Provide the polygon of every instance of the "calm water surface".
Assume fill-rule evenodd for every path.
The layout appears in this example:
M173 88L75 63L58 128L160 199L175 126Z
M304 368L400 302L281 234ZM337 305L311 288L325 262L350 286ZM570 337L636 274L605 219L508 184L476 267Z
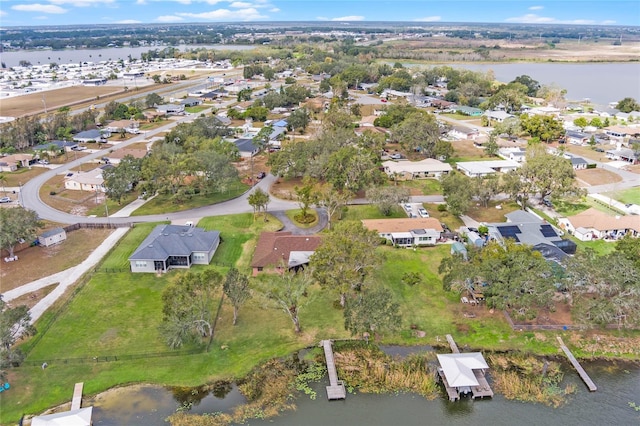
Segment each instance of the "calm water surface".
M47 64L54 62L60 64L86 62L97 62L109 60L117 61L118 59L127 60L129 55L134 59L139 60L141 54L152 50L156 50L160 51L169 46L147 46L143 47L130 47L95 49L58 50L16 51L0 52L0 61L4 62L7 67L17 66L21 60L26 60L30 62L34 65L43 64ZM256 46L246 45L179 45L174 47L182 51L189 49L203 48L219 50L247 50L254 49Z
M462 425L512 425L537 426L606 425L625 426L640 425L640 413L629 406L630 401L640 405L640 366L635 364L583 363L584 367L598 386L598 392L590 393L570 366L565 365L565 380L563 384L572 383L576 384L576 392L567 397L567 404L557 409L538 404L510 401L499 395L491 399L477 400L464 399L458 402L449 402L443 394L437 400L429 401L414 394L385 395L349 394L344 401L326 401L323 382L313 386L319 395L315 401L301 395L297 401L297 410L269 420L251 420L248 425L307 425L311 426L340 425ZM164 420L180 406L168 389L148 386L140 388L123 389L113 395L95 402L94 415L94 425L108 426L115 425L167 425ZM234 386L224 399L209 395L190 410L195 413L228 412L237 404L242 403L244 399Z

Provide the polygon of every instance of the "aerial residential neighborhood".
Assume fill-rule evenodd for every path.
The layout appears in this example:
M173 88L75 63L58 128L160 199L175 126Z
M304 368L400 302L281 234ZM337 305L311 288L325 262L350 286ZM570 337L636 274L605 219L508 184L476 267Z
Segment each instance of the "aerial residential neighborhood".
M71 64L46 46L57 38L70 44L65 27L46 39L25 30L43 45L31 52L7 31L0 71L0 309L3 337L0 370L0 424L100 424L136 424L107 404L130 404L139 396L158 391L183 409L145 400L159 415L132 408L148 424L235 424L259 418L302 415L290 409L309 395L328 404L327 417L307 424L343 424L328 414L344 400L337 412L348 418L351 400L368 393L418 395L429 410L434 399L446 404L493 404L509 413L518 400L534 413L539 403L562 412L576 399L587 405L593 391L607 395L619 374L640 375L640 88L611 86L612 99L578 97L535 71L568 72L562 63L534 63L538 56L557 54L566 43L588 55L605 55L621 38L597 24L580 33L557 26L558 35L546 36L527 28L469 26L469 34L437 25L412 28L368 25L339 28L327 20L327 26L206 28L224 50L197 45L181 50L157 40L145 26L122 47L119 28L112 28L112 46L89 49ZM458 65L485 62L512 66L513 76ZM230 391L240 396L231 409L217 410L206 398L224 399ZM622 47L620 63L603 56L607 66L638 66ZM624 49L640 44L636 32L624 28ZM193 29L167 24L167 38ZM510 56L532 66L529 71L506 62ZM6 63L17 51L28 55L17 64ZM616 367L604 372L593 358ZM631 392L628 405L635 408L639 402ZM479 422L472 409L464 421ZM306 424L307 417L293 417L296 424ZM116 46L129 54L117 58Z

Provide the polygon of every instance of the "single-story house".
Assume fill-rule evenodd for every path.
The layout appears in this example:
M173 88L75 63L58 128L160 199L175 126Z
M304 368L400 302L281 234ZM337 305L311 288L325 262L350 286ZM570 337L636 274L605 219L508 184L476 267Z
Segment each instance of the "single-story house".
M443 99L432 99L431 101L431 105L436 108L441 109L446 109L450 108L456 104L453 102L447 101Z
M404 247L435 245L440 237L443 230L441 223L437 219L431 218L401 218L397 219L372 219L362 220L363 225L368 229L376 231L381 237L386 239L394 245Z
M210 263L213 256L220 243L220 231L207 231L201 228L177 225L157 225L129 258L131 269L133 273L144 272L166 272L171 269L176 268L188 269L194 264L206 265Z
M201 99L210 100L214 100L226 96L228 92L226 90L222 89L218 89L205 93L201 95Z
M591 137L591 135L582 132L572 131L566 131L565 136L565 142L570 144L577 145L583 145L588 143Z
M184 105L178 104L165 104L161 105L157 105L156 107L156 111L163 113L167 115L179 115L184 114Z
M452 169L450 165L435 159L428 158L420 161L386 161L382 163L385 173L389 176L401 180L409 180L433 177L438 178L445 174L449 173Z
M500 123L509 118L511 118L515 116L504 111L500 111L488 110L489 111L485 111L483 115L489 119L490 121L494 121Z
M45 152L50 155L57 155L60 151L64 151L69 152L74 150L78 148L78 143L74 141L59 140L55 140L47 143L37 145L33 147L34 152L35 151Z
M77 142L82 142L84 143L98 141L103 141L107 138L111 136L111 132L104 130L100 130L95 129L91 130L80 132L73 136L73 140Z
M288 126L288 122L286 119L282 119L272 123L273 127L281 127L285 128Z
M581 157L577 157L570 155L569 156L568 160L571 162L573 169L578 170L582 170L587 168L588 164L588 163L585 159Z
M640 216L634 215L618 216L611 216L593 208L589 209L571 217L565 217L558 220L559 226L572 234L581 241L590 241L596 239L610 239L614 240L622 237L628 234L635 237L640 237Z
M136 159L140 159L145 157L149 152L145 149L122 148L124 149L118 149L112 152L105 156L110 164L116 165L120 163L120 162L125 156L130 155Z
M459 106L455 107L455 109L458 113L469 116L481 116L483 112L481 109L473 107L465 106Z
M47 247L63 242L67 238L65 230L61 227L58 227L44 232L38 236L38 244L42 246Z
M242 138L234 141L234 143L238 149L241 157L246 158L250 158L256 155L259 151L259 147L255 145L252 139L246 138Z
M632 149L622 147L612 150L606 150L606 158L616 161L623 161L628 162L633 165L640 163L640 161Z
M202 100L194 97L189 97L180 101L180 104L184 106L185 107L193 107L202 104Z
M92 411L93 407L86 407L78 409L34 417L31 421L31 426L61 426L65 425L74 426L90 426L92 423Z
M526 159L526 150L520 147L505 147L498 150L498 155L504 159L506 159L520 163L523 163Z
M479 134L478 130L465 127L461 126L454 126L448 133L451 137L457 140L475 140Z
M219 121L220 125L227 126L229 126L232 122L232 121L229 117L220 115L216 115L215 118Z
M518 210L513 212L506 214L507 222L487 224L489 240L495 240L501 242L508 238L512 239L519 244L526 244L532 246L534 250L538 251L548 260L559 261L565 258L569 254L574 254L576 249L576 244L569 240L561 239L561 231L557 229L545 221L530 213L522 210Z
M286 134L286 130L288 130L284 127L273 127L273 129L270 135L269 136L269 144L273 146L281 146L281 141L282 137Z
M497 172L506 173L516 169L522 165L514 160L490 160L488 161L480 161L458 162L456 165L457 170L462 172L469 177L476 177L489 175Z
M118 121L113 121L109 123L104 126L104 130L108 131L111 133L119 133L123 130L128 133L136 134L139 133L139 129L140 123L135 120L116 120Z
M34 158L33 154L14 154L3 157L0 157L0 171L5 172L12 172L16 170L21 167L29 167Z
M251 264L253 271L253 277L264 271L275 272L280 272L285 265L288 269L294 269L303 268L309 261L310 257L321 243L321 237L308 235L294 235L290 232L263 232L260 236L256 246Z
M97 191L106 192L104 185L103 171L105 166L102 166L86 172L78 171L68 173L64 179L64 185L66 189L73 190L78 190L95 192Z

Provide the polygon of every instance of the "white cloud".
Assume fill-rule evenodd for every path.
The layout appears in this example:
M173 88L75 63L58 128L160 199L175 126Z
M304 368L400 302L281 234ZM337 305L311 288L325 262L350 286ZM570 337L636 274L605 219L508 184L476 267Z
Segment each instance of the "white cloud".
M3 17L7 15L7 12L3 10L0 10L0 17Z
M146 0L136 0L136 4L139 5L145 5L147 4Z
M25 12L50 13L48 14L65 14L68 10L56 5L47 4L47 5L36 3L34 4L27 4L15 5L11 7L13 10Z
M591 25L596 24L596 21L587 19L561 20L556 19L556 18L540 16L535 14L528 14L521 16L517 17L513 17L505 19L505 22L521 23L528 24L554 24L577 25Z
M540 10L544 9L544 6L532 6L527 9L533 11Z
M528 14L521 16L508 18L504 21L508 22L525 23L552 23L557 21L553 18L539 16L535 14Z
M137 24L142 23L142 21L130 19L125 20L116 21L113 23L120 24Z
M173 15L164 15L156 18L156 21L166 23L175 22L179 22L184 20L182 17Z
M273 8L268 11L274 13L280 12L280 9L276 7Z
M337 22L346 21L362 21L365 19L364 16L361 16L354 15L350 16L347 16L339 17L331 19L331 21L339 21Z
M233 8L249 8L253 6L253 4L247 2L235 1L237 2L232 2L229 6Z
M268 18L267 16L261 15L256 8L247 8L245 9L230 10L228 9L219 9L208 12L198 13L179 13L176 15L191 18L216 21L225 20L232 20L248 21Z
M429 16L427 17L426 17L415 19L415 21L422 22L432 22L441 21L442 17L440 16Z
M612 25L616 23L616 21L614 20L606 20L601 22L601 25Z

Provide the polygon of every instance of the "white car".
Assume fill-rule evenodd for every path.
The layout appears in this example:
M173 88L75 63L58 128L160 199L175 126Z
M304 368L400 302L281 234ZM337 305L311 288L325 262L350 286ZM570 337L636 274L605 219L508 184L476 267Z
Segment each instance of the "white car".
M428 212L423 208L419 208L418 211L419 216L423 218L426 218L430 217Z
M0 203L10 203L12 201L10 197L6 196L0 198Z

